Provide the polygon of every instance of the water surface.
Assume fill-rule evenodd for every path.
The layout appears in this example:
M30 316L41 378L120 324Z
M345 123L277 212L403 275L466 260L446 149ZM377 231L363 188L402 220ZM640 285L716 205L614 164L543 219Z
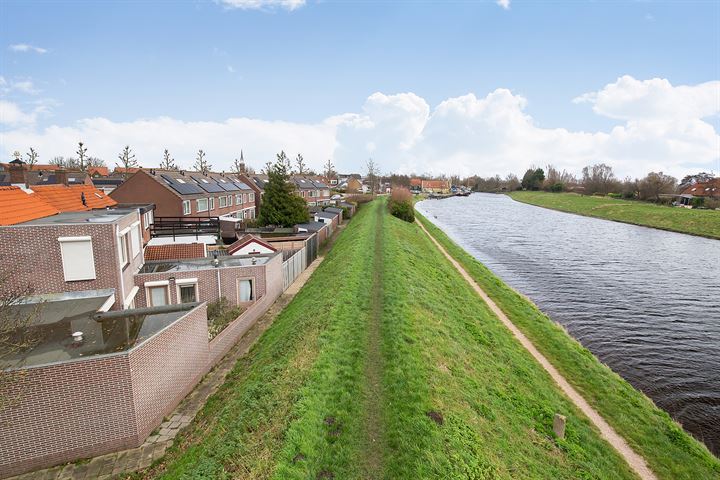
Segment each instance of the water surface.
M422 201L416 207L457 242L511 286L529 297L554 320L565 326L569 332L600 359L668 412L697 438L705 442L716 455L720 455L720 241L559 212L517 202L504 195L474 194L469 197Z

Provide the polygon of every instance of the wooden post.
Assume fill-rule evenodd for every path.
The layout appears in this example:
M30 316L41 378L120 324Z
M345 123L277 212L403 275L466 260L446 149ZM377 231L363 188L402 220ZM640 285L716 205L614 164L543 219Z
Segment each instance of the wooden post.
M553 424L553 428L554 432L558 438L564 438L565 434L566 420L565 416L559 414L555 414Z

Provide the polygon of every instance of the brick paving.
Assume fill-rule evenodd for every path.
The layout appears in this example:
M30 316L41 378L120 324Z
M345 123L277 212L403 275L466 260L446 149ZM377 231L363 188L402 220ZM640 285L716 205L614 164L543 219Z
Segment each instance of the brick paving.
M91 459L36 471L13 477L7 480L69 480L110 479L118 475L130 473L147 468L155 461L163 456L165 452L171 445L179 432L189 425L208 399L224 382L227 375L232 369L239 358L245 355L260 336L272 323L277 316L299 291L325 257L318 256L297 278L269 309L214 368L201 381L194 389L145 441L140 447L95 457ZM345 225L341 225L331 239L328 247L332 245Z

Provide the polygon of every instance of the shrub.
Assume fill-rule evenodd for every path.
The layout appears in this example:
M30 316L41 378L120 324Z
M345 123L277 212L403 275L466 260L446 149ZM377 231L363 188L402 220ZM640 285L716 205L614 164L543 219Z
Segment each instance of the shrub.
M351 201L358 205L362 204L367 203L373 200L373 196L369 194L357 194L359 195L354 195L348 196L350 201Z
M623 194L617 193L608 193L607 196L612 198L619 199L623 197Z
M697 208L705 206L704 205L704 200L706 200L702 197L693 197L692 200L691 204L693 208Z
M391 214L396 217L407 222L411 223L415 221L414 212L414 208L412 202L410 201L397 202L397 201L390 200L388 204Z
M629 191L629 190L623 192L622 197L626 199L634 199L635 197L635 192L633 191Z
M550 191L556 193L561 192L565 190L565 186L564 183L560 182L557 182L550 186Z
M395 186L392 190L391 196L390 197L391 201L398 202L412 202L413 198L412 193L405 187L399 186Z
M720 209L720 199L706 198L704 203L706 208L711 209Z
M208 338L211 340L222 331L243 312L243 308L239 306L232 307L226 298L223 297L214 302L209 302L207 307L208 327Z

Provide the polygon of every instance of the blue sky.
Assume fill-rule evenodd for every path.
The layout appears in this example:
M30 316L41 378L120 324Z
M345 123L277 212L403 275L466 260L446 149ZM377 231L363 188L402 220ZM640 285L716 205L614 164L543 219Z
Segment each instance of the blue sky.
M219 1L166 2L14 2L3 0L0 4L3 27L0 31L0 74L7 86L2 98L24 112L38 112L21 129L41 134L50 126L71 127L83 119L103 118L116 123L164 117L186 122L222 122L232 117L317 125L336 115L361 113L367 98L377 91L389 96L411 92L425 101L432 112L442 101L472 93L480 99L501 87L526 100L523 113L532 117L533 125L549 129L562 128L575 132L610 132L619 120L595 113L589 103L572 101L586 92L596 92L625 75L643 81L661 77L672 84L693 86L720 79L720 2L597 1L511 2L507 9L494 2L371 2L311 1L292 9L267 4L258 9L232 8ZM19 125L5 122L1 148L10 151L27 146L10 144ZM702 120L717 131L720 124L716 111ZM18 43L39 48L46 52L11 50ZM710 157L698 163L714 167L718 163ZM244 149L253 150L251 139L243 139Z

